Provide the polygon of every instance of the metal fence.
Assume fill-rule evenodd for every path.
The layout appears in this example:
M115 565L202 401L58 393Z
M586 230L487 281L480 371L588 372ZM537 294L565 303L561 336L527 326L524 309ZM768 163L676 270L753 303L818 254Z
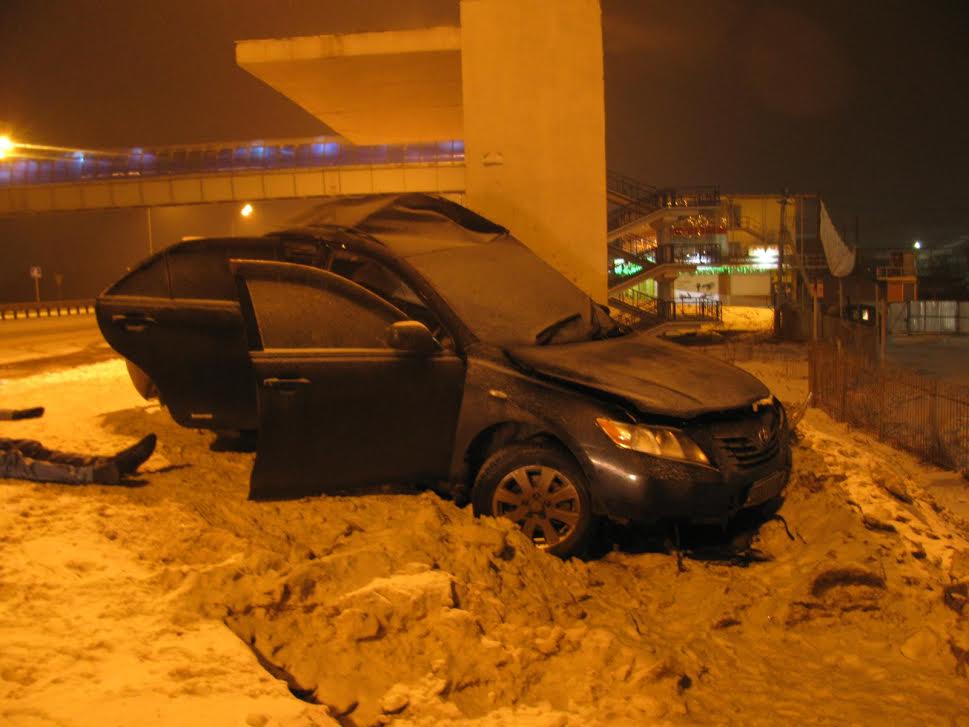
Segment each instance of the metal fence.
M855 320L826 315L819 316L819 324L818 335L819 341L835 346L840 346L841 349L854 355L874 359L878 354L879 339L874 310L869 311L862 311ZM810 330L811 320L802 320L806 340L810 340L811 336Z
M969 388L920 375L909 370L885 364L880 365L870 357L846 351L843 346L823 343L812 347L809 352L809 381L815 404L835 418L866 431L895 447L909 451L930 462L949 469L961 470L969 467Z
M940 333L945 334L969 334L969 301L909 301L890 304L887 322L888 332L892 334Z
M755 363L771 363L782 376L794 379L807 379L807 358L804 344L768 342L763 340L730 340L712 345L698 345L694 349L732 364Z
M663 308L663 316L665 320L676 321L692 321L696 320L711 321L722 321L722 304L718 299L708 298L697 298L681 297L675 300L667 300L661 301Z

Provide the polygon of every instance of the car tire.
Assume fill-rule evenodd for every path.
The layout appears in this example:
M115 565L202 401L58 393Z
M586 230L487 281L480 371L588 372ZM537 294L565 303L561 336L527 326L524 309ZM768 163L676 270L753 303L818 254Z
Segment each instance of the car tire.
M499 450L486 460L477 474L472 493L473 512L479 516L506 517L519 525L536 546L562 558L583 554L593 530L594 518L588 484L584 474L571 456L557 448L541 444L527 442L510 445Z

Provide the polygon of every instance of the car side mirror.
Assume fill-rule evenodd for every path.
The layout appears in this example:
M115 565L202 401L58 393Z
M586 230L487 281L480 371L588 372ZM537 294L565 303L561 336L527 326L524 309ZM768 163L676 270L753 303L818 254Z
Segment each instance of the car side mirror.
M426 326L418 321L399 321L389 326L386 331L386 339L389 347L398 350L427 355L440 351L440 346Z

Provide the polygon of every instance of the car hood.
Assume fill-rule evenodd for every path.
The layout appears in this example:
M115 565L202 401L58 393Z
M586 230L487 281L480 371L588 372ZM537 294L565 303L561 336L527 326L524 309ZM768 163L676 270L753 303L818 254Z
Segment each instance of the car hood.
M648 334L633 334L617 338L571 344L540 346L518 346L507 349L507 353L515 360L544 375L569 382L595 388L626 399L643 412L686 419L702 414L744 407L770 395L767 387L751 374L717 359L660 340Z

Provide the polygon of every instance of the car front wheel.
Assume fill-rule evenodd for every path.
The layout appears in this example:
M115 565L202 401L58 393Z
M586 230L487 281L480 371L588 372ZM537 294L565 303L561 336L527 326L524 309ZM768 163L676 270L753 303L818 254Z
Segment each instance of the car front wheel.
M584 475L571 457L555 448L539 444L521 443L503 448L487 459L476 477L472 497L475 514L506 518L517 524L536 546L560 557L568 557L582 552L592 531L593 516L587 481Z

